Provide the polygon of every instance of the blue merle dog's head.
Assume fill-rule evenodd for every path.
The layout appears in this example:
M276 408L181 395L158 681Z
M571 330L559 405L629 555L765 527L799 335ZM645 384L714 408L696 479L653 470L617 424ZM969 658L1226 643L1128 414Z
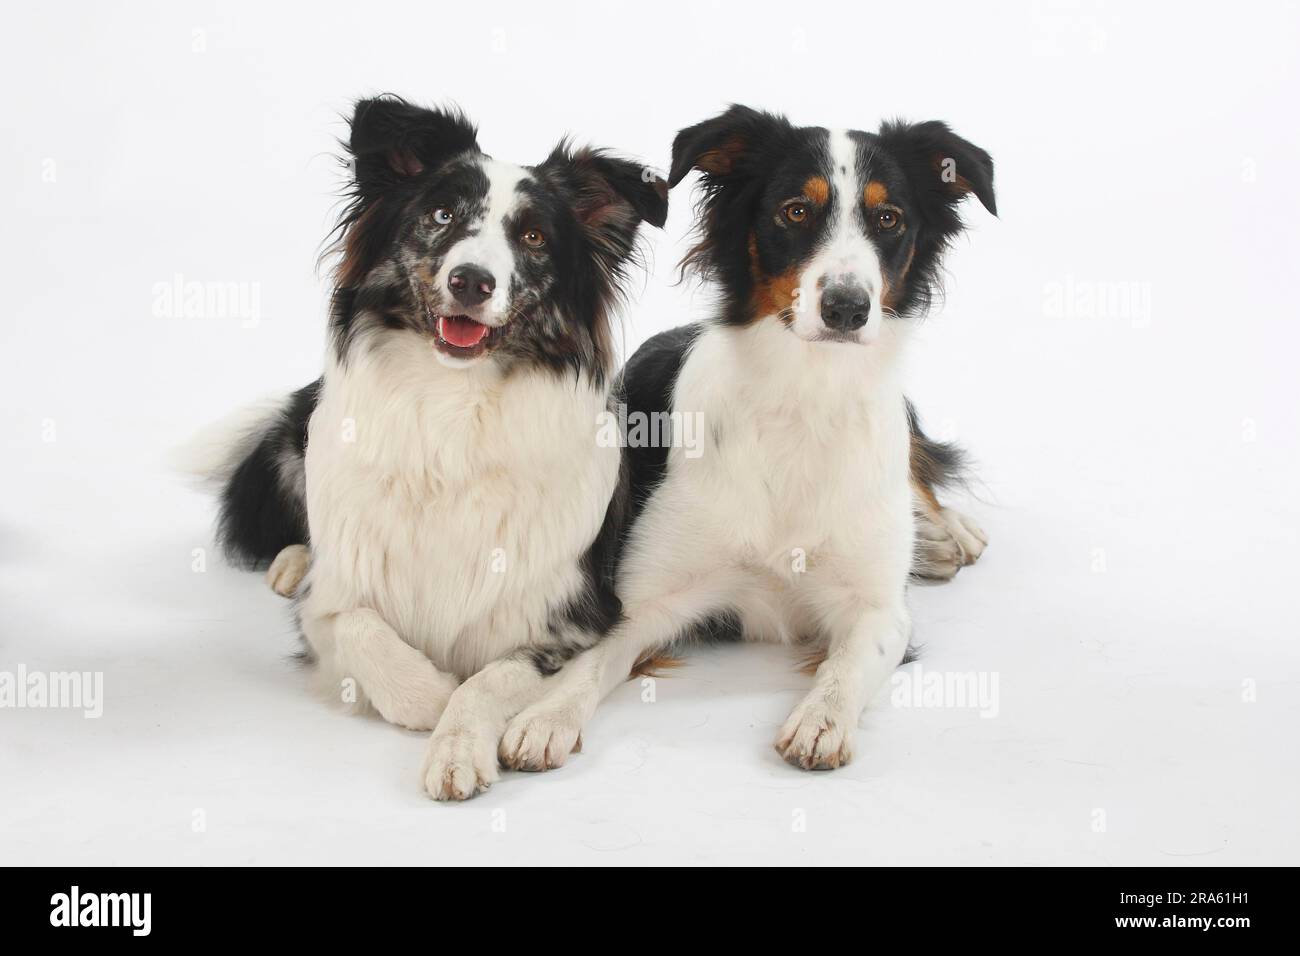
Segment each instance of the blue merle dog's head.
M493 159L478 149L476 129L459 111L422 109L392 96L357 103L347 146L353 169L350 203L341 222L333 325L339 359L385 335L419 337L446 366L466 367L490 361L507 370L523 365L587 372L600 379L609 373L614 360L608 314L634 253L637 228L643 221L662 227L667 213L667 184L643 166L593 149L572 149L562 141L540 165L522 166Z

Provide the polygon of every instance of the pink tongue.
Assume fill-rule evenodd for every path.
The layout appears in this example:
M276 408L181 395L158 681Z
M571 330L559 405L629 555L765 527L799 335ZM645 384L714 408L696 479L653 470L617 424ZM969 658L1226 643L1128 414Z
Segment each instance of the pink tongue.
M476 345L488 334L488 328L484 325L465 317L442 317L440 332L445 341L457 347L468 348Z

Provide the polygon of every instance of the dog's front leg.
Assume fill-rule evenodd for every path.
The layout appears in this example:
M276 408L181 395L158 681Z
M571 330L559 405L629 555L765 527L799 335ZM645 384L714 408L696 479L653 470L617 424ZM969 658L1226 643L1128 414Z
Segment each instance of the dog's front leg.
M691 631L692 626L706 619L710 613L742 600L752 584L743 572L725 565L714 569L684 568L666 576L633 564L626 590L637 592L639 599L624 603L624 620L602 639L566 663L560 672L549 678L542 694L510 721L501 740L500 761L515 770L542 771L561 766L580 740L581 730L604 697L627 679L636 665Z
M319 615L304 613L302 623L305 636L316 649L332 648L331 674L355 680L361 691L383 718L391 723L415 730L429 730L436 726L457 685L454 675L439 671L423 653L407 644L374 609L360 608L340 613Z
M582 729L606 694L625 679L642 651L642 643L634 637L617 633L579 655L549 680L544 694L514 717L508 724L500 743L499 758L504 765L516 770L539 771L558 768L564 764L569 754L578 748Z
M464 800L487 788L498 779L498 746L508 721L542 694L544 676L537 663L527 651L520 651L493 662L464 682L452 696L429 742L422 770L422 776L428 793L438 800Z
M900 591L898 598L880 606L866 607L850 615L830 641L827 657L816 670L813 688L794 709L780 731L775 745L777 750L788 762L808 770L835 769L851 760L859 715L864 707L901 661L910 636L910 620Z

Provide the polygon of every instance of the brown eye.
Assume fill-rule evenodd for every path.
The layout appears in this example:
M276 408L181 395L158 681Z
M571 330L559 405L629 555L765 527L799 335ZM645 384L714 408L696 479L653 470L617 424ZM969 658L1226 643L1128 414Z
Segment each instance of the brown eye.
M524 244L532 248L540 248L545 245L546 241L544 234L540 231L535 229L531 229L522 234L521 238Z
M880 229L885 230L889 230L895 228L901 219L895 211L885 209L880 211L877 215L878 224Z
M783 212L785 217L789 222L797 224L803 223L806 219L808 214L807 206L803 203L795 202L785 206Z

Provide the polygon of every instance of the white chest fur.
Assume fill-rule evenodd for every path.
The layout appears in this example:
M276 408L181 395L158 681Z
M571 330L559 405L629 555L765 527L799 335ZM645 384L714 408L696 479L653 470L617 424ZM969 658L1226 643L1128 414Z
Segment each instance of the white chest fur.
M468 369L445 369L428 350L396 338L367 353L353 352L346 366L327 369L321 400L310 424L306 469L308 514L314 559L303 613L328 614L360 608L374 609L406 642L424 652L438 668L464 676L545 632L549 611L576 592L582 583L577 563L598 530L618 476L618 449L599 447L595 439L597 415L605 406L606 392L589 381L525 371L503 378L490 362Z
M790 583L814 566L848 583L868 579L890 588L911 559L911 514L908 475L908 430L898 368L905 329L887 329L871 346L811 344L800 340L772 321L747 329L709 329L697 341L681 373L674 398L675 411L700 413L705 445L698 457L690 460L676 448L663 492L666 513L705 509L697 520L709 528L710 548L723 551L717 558L761 569Z

